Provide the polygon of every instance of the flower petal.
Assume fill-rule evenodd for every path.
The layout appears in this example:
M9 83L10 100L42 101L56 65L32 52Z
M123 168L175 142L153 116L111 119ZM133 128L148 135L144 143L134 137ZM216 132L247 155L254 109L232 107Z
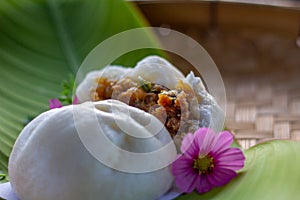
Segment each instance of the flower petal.
M195 137L197 141L197 145L199 145L200 149L200 154L208 154L212 150L215 145L217 141L217 136L218 136L212 129L206 128L202 128L195 132Z
M203 193L207 192L213 188L213 186L209 181L207 175L200 175L197 180L197 183L196 188L197 192L202 193Z
M74 104L78 104L78 97L76 95L73 100L73 104L76 105Z
M195 133L194 132L195 138L197 138L197 144L201 146L202 146L203 143L207 133L211 130L207 128L202 128L198 129Z
M194 138L194 134L190 133L188 133L183 139L183 140L181 144L181 152L192 159L196 159L194 158L198 157L199 152L199 148L198 145L195 144Z
M61 108L62 106L61 102L56 98L54 99L50 99L49 102L49 108L52 109L57 108Z
M209 176L208 174L208 179L210 183L214 186L219 187L217 186L222 186L226 184L232 180L237 174L235 171L223 168L215 168L213 172Z
M194 139L194 134L190 133L187 133L189 134L185 135L182 141L181 146L181 152L184 153L189 147L192 143Z
M187 173L185 177L181 179L176 178L176 184L180 191L185 193L189 193L193 192L196 187L197 181L199 175L193 172L189 172L191 173Z
M242 151L238 148L231 148L219 154L215 157L216 166L219 167L228 169L233 170L238 170L244 167L245 159L245 157Z
M221 152L229 148L233 141L233 136L230 132L226 131L222 132L220 132L217 139L216 143L213 149L213 152L217 154L220 152Z
M190 172L188 171L193 171L193 160L189 158L184 156L185 155L180 155L172 164L172 172L175 177L181 177L185 175L183 174Z
M186 157L182 155L175 160L172 165L172 172L176 179L176 184L180 191L188 193L192 192L195 188L197 178L198 174L193 170L193 160Z

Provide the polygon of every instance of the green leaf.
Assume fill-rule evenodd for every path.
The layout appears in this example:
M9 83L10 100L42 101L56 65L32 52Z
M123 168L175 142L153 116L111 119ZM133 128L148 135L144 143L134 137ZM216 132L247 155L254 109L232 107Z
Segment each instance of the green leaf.
M10 181L9 180L7 173L8 172L1 171L0 169L0 184L3 183Z
M231 200L235 199L242 200L246 200L261 199L266 200L299 199L299 195L300 175L299 171L300 167L300 143L291 141L275 140L273 141L267 142L256 146L245 151L246 157L246 164L244 169L240 173L238 177L225 186L220 188L216 188L209 192L201 195L194 193L188 195L184 195L178 198L178 200Z
M72 104L74 99L75 98L73 94L74 88L76 88L75 81L75 79L73 75L71 75L70 74L68 82L67 80L64 80L62 83L63 92L62 90L61 95L59 98L60 101L66 105Z
M119 0L9 0L0 1L0 123L0 169L7 170L7 162L15 140L25 124L34 116L48 109L48 100L59 96L61 89L61 84L63 80L67 80L70 73L75 75L82 61L91 50L102 41L111 36L125 30L146 25L139 14L129 3ZM143 57L150 54L157 54L158 50L147 49L129 53L114 62L121 64L132 66ZM154 41L150 34L145 34L145 40Z
M242 147L236 138L234 138L233 143L232 142L231 147L234 147L242 149Z

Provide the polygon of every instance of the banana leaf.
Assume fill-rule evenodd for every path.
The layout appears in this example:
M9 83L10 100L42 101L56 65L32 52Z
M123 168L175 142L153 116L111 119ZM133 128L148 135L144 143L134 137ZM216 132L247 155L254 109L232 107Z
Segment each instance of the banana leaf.
M300 175L299 171L300 167L300 143L298 142L278 140L274 140L266 143L259 144L245 151L246 159L245 167L236 178L224 187L216 188L207 193L199 195L195 192L187 195L183 195L176 199L181 200L251 200L255 199L266 200L299 199L300 191L299 192L300 179Z
M75 76L80 65L89 52L98 44L111 36L123 31L133 28L142 27L147 25L140 14L132 5L127 2L119 0L4 0L0 2L0 170L6 171L9 156L15 141L18 135L26 123L40 113L48 109L48 100L55 97L59 96L62 81L67 79L70 73ZM139 60L147 55L160 53L156 49L144 49L129 53L117 59L114 63L126 66L133 66ZM145 34L145 40L150 41L154 41L150 34Z

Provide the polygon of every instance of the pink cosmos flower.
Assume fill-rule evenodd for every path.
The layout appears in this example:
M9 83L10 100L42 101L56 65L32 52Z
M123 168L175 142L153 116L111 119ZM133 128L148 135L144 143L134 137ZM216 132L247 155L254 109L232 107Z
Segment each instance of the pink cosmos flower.
M50 99L49 102L49 108L52 109L57 108L61 108L62 107L62 103L56 98L52 99Z
M226 184L237 175L236 171L243 168L245 160L243 153L239 148L231 148L230 146L233 141L233 137L230 133L226 131L216 134L213 130L205 128L201 128L193 134L190 133L185 136L182 142L181 148L182 154L178 156L177 160L174 161L172 165L172 172L175 177L177 186L183 193L190 193L195 189L200 193L208 192L210 190L214 187L222 186Z
M57 108L61 108L63 106L59 99L55 98L54 99L50 99L49 102L49 108L52 109ZM78 104L78 98L76 95L73 100L73 105L76 104Z
M73 100L73 105L76 104L78 104L78 97L76 95Z

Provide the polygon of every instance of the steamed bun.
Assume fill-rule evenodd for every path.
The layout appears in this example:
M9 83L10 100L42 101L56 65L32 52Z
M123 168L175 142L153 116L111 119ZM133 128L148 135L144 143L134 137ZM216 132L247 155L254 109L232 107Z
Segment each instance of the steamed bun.
M170 145L172 140L161 122L148 113L115 100L107 100L93 103L89 102L79 105L72 105L42 113L24 128L16 142L9 161L9 173L12 186L18 197L22 200L64 200L85 199L89 200L104 199L117 199L132 200L137 199L154 200L163 194L172 186L173 178L166 164L176 157L176 151L174 145ZM152 159L143 158L143 155L153 153ZM159 149L168 146L167 150L162 153L158 153ZM142 156L139 161L135 156ZM161 161L165 166L158 166ZM104 140L110 141L109 146ZM132 151L133 157L130 157ZM133 173L135 169L137 173Z

